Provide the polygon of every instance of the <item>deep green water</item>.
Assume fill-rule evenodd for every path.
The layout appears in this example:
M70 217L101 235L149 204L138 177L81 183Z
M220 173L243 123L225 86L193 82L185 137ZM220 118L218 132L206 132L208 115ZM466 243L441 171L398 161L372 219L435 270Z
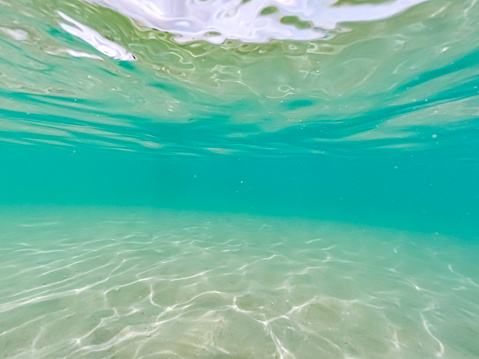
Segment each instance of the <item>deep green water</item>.
M476 263L479 253L479 5L474 1L328 1L269 4L258 0L246 2L196 1L171 8L160 1L5 1L0 3L0 356L7 358L362 358L479 358L479 269ZM151 9L142 13L144 4L164 6L163 18Z

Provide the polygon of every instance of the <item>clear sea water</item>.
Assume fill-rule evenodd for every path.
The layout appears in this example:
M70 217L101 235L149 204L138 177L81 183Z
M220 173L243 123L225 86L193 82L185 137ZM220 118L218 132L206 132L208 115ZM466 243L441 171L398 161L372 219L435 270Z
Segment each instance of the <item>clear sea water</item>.
M479 358L479 3L475 0L309 0L284 1L168 0L0 0L0 358L353 358L370 359Z

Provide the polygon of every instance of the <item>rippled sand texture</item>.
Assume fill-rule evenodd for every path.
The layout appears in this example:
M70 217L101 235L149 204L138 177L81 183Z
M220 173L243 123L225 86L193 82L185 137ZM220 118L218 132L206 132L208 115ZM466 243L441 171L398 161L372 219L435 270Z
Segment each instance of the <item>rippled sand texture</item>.
M0 266L0 356L8 358L368 358L477 358L479 354L479 275L476 269L477 245L437 235L423 236L387 230L332 223L208 213L191 213L121 209L95 210L85 209L30 210L2 211Z

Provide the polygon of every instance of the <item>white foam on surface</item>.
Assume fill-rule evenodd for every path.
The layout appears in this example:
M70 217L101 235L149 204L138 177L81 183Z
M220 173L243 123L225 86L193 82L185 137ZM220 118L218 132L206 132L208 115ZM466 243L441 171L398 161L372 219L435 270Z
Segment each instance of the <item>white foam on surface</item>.
M121 46L105 38L96 31L82 24L60 11L57 13L65 20L73 25L62 23L60 25L64 30L73 35L80 38L92 46L100 52L115 59L126 61L131 61L135 60L133 55ZM75 54L71 53L72 55L77 57L81 53L77 52ZM90 54L88 57L92 57Z
M117 11L135 20L145 26L179 35L175 41L184 42L196 40L204 40L215 43L221 43L227 39L236 39L245 42L266 42L273 39L310 40L328 37L328 30L338 29L340 23L349 22L378 20L390 17L427 0L394 0L379 4L337 5L338 0L253 0L245 2L240 0L210 0L206 1L196 0L88 0ZM288 17L296 17L302 25L298 26L284 21ZM264 9L272 7L276 8L275 12L265 15L261 14Z

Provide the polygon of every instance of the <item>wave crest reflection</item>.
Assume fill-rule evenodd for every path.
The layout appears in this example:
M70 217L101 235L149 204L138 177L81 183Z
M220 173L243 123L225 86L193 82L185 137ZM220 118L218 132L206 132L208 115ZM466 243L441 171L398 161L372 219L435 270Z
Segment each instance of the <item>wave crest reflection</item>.
M427 0L395 0L377 4L344 4L337 0L322 0L318 1L304 0L185 0L178 1L159 0L88 0L92 2L110 8L136 20L141 25L179 35L174 39L178 42L186 42L200 40L205 40L214 43L221 43L228 39L239 40L245 42L266 42L273 39L286 40L312 40L328 37L332 30L341 30L337 24L344 22L367 21L382 19L392 16Z

